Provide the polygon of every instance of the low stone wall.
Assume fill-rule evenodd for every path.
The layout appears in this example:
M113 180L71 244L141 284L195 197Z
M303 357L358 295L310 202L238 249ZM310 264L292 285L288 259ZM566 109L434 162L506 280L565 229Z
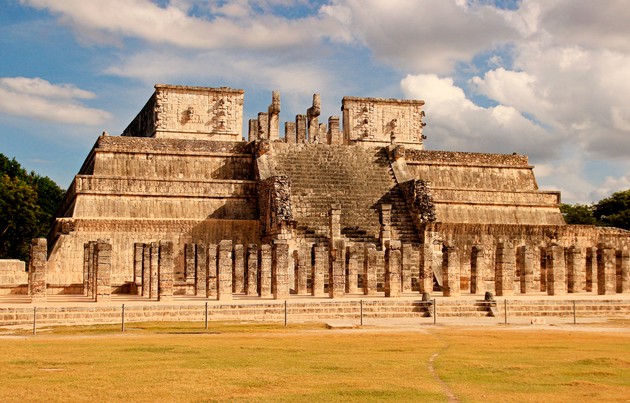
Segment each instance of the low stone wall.
M26 294L28 291L28 273L25 269L25 262L13 259L0 259L0 295L13 294Z
M393 300L388 298L367 300L335 301L290 301L270 301L253 304L233 302L228 304L218 301L208 303L188 304L158 304L144 305L126 304L124 308L124 323L151 321L179 321L204 322L206 315L206 305L208 321L238 321L283 322L286 318L288 322L298 322L320 320L341 319L359 323L361 316L365 319L422 318L433 315L433 306L428 303L412 299ZM34 314L37 326L66 325L109 324L122 323L123 304L115 305L82 307L72 306L22 307L0 307L0 326L25 325L32 326ZM578 301L541 299L539 300L509 300L507 306L507 317L571 317L575 315L580 318L630 317L630 300L576 300ZM436 307L437 318L479 318L479 320L503 320L504 304L500 300L495 308L496 318L492 319L491 305L482 301L449 299L438 299Z

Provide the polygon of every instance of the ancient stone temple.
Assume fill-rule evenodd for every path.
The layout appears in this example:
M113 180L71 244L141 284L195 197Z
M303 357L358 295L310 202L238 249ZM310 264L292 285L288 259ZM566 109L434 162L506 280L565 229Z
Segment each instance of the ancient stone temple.
M121 136L100 135L68 190L47 241L47 262L30 261L37 284L32 298L43 298L40 285L45 281L47 293L78 293L106 302L113 293L129 293L157 300L169 300L180 294L227 300L243 295L283 299L295 294L341 298L345 295L381 295L393 298L407 293L440 292L449 296L490 291L498 295L584 293L609 294L630 292L629 232L617 229L566 225L559 209L560 193L540 191L527 156L424 150L424 101L345 97L341 106L342 115L320 120L321 99L317 93L306 111L281 125L281 94L274 92L267 110L247 122L248 133L243 133L243 90L157 85L154 94ZM41 248L42 240L32 245Z

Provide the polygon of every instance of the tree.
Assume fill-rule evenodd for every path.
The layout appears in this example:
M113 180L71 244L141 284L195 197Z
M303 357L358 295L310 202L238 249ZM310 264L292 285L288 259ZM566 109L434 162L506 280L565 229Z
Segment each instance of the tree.
M630 189L627 190L616 192L609 197L601 200L595 204L593 212L595 217L604 225L630 230Z
M573 205L564 203L560 205L560 210L567 224L582 225L598 225L598 222L593 213L593 206L577 204Z
M56 210L62 199L64 192L54 181L47 177L43 177L33 172L27 173L15 159L9 159L0 152L0 258L16 258L24 260L28 260L30 242L32 238L46 236L51 225Z

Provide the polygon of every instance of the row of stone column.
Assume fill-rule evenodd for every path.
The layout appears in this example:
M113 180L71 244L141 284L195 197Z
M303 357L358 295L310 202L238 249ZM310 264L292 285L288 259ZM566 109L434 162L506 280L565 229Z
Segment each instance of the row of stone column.
M173 296L174 271L173 244L170 240L145 244L134 244L134 280L138 294L153 299L164 301L172 300ZM84 295L98 302L111 300L112 288L112 273L111 260L112 246L107 240L89 241L84 244L84 252L83 283Z
M488 247L473 246L471 257L471 293L482 293L486 291L494 291L498 295L513 295L516 289L525 294L537 291L546 291L548 295L563 295L567 293L592 292L601 295L630 292L630 255L628 250L616 250L608 244L602 244L584 249L574 246L567 248L554 244L542 249L539 262L534 247L525 245L515 248L511 242L497 244L492 268L492 256L488 256ZM458 260L456 247L444 247L444 269L457 271L457 264L450 261ZM489 277L494 279L494 289L485 290L485 286Z

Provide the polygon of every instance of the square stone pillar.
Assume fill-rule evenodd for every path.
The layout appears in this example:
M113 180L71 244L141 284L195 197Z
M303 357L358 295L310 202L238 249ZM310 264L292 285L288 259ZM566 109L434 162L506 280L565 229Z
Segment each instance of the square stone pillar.
M195 296L201 296L206 297L207 279L208 264L207 255L207 246L204 244L196 244L196 257L195 280Z
M150 280L149 299L158 299L158 281L159 259L159 242L151 242L150 247Z
M268 134L269 125L268 127L269 118L268 114L264 112L259 112L258 115L258 138L261 139L269 140L269 132Z
M535 257L534 250L531 246L525 245L517 248L517 267L520 274L520 293L526 294L534 292L534 261Z
M365 246L364 253L364 295L375 295L377 292L377 265L378 255L375 244L369 244Z
M330 116L328 122L327 143L333 145L339 145L343 144L343 136L340 130L340 118L337 116Z
M328 272L329 262L329 257L327 247L320 245L314 247L314 263L312 279L312 296L321 297L325 296L325 273Z
M566 278L565 255L565 251L564 247L557 245L550 245L546 250L546 259L547 281L547 295L566 295Z
M381 248L385 249L389 243L391 239L391 216L392 204L381 204L381 213L380 222L381 220L380 237L379 235Z
M137 295L142 295L142 279L143 261L144 243L134 243L134 286L135 290L130 290Z
M616 257L617 287L617 292L626 294L630 292L630 252L627 250L620 250L616 252Z
M485 254L483 246L479 245L472 246L471 257L471 285L470 289L472 294L485 294L485 279L487 268L487 258Z
M260 275L259 284L260 290L259 295L263 298L270 298L272 295L271 289L272 283L272 254L271 245L265 244L261 245L260 256Z
M385 252L385 265L386 269L385 278L385 297L400 297L401 293L401 284L402 256L400 241L395 241L393 240L389 242L389 246Z
M502 242L497 245L495 267L495 291L497 296L510 296L514 295L514 285L515 259L515 248L511 242Z
M597 268L597 247L588 247L586 250L586 266L585 270L586 280L586 291L589 292L598 293Z
M276 240L273 245L272 266L272 293L274 299L284 299L288 298L290 294L289 275L289 247L285 240L280 241Z
M207 275L206 294L206 298L213 298L217 297L218 287L218 279L217 275L218 259L217 260L218 244L209 244L207 250Z
M88 297L89 293L88 289L89 287L89 277L92 255L90 245L89 243L84 243L83 278L83 295Z
M310 250L306 250L303 248L298 251L296 251L297 255L297 264L296 287L298 295L308 295L308 275L311 270L312 272L311 263L311 254Z
M42 303L47 301L47 293L46 289L47 285L47 240L44 238L36 238L31 241L30 249L29 270L28 276L29 286L29 294L33 303Z
M288 143L292 144L296 143L296 126L295 122L285 122L285 142Z
M243 245L238 244L234 245L233 274L233 293L244 293L245 289L245 250Z
M233 280L232 276L233 266L233 248L231 240L223 240L219 243L218 252L217 279L217 300L226 301L232 300Z
M103 240L97 240L95 255L96 265L95 275L96 279L96 292L95 296L96 302L106 302L111 300L111 256L112 248L111 244Z
M581 249L574 245L566 249L567 281L567 292L572 293L579 293L585 290L586 270L586 261Z
M143 244L143 251L142 274L142 297L150 297L151 272L151 244Z
M427 293L431 294L433 290L433 263L432 244L421 244L420 256L419 277L419 293Z
M359 264L359 249L358 245L348 246L347 249L348 273L346 279L346 293L350 294L354 294L358 293L358 286Z
M280 91L272 91L272 102L268 108L268 114L269 118L268 121L269 129L268 129L270 141L275 141L279 139L279 127L280 101Z
M610 245L604 244L599 244L597 252L597 265L598 295L611 295L616 293L616 261L615 250Z
M246 287L245 291L246 295L250 296L254 296L258 295L257 287L258 283L258 249L256 244L249 244L247 251L247 260L246 283Z
M258 133L258 120L256 119L250 119L248 122L248 137L249 141L252 141L259 140Z
M443 282L442 286L443 290L443 295L449 297L461 295L460 286L460 263L457 248L453 246L445 246L443 248L443 263L442 268Z
M416 263L415 267L417 268L417 258L414 262L414 250L412 244L402 244L402 261L401 280L402 292L412 292L412 280L414 268L414 263Z
M173 241L161 241L159 251L158 282L158 301L173 301L174 270L174 258Z
M183 274L181 268L178 268L175 277L179 280L184 280L188 284L194 284L196 264L196 245L191 243L187 243L184 248L184 269Z
M331 244L332 247L330 253L329 290L329 294L330 298L343 298L345 291L345 244L343 240L339 239L335 239Z
M307 120L307 116L302 114L298 114L297 116L296 114L296 135L297 143L300 144L306 143Z

